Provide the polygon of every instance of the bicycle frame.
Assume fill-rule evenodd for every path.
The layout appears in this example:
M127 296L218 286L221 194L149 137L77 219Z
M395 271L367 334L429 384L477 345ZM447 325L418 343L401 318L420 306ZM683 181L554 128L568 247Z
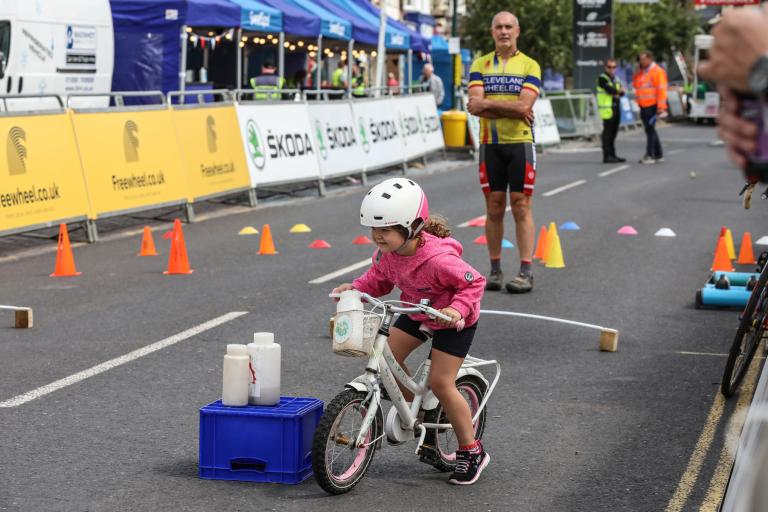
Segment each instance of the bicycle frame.
M367 363L365 376L368 395L364 401L370 403L355 443L358 447L366 446L365 439L372 425L380 404L381 392L377 377L379 377L400 417L402 429L413 431L416 425L418 412L429 391L428 380L431 369L431 359L427 358L417 371L412 379L395 358L387 342L394 313L390 305L384 303L384 317ZM477 375L481 379L486 380L475 368L494 365L496 369L495 377L472 420L473 424L482 412L498 382L500 375L500 364L495 360L482 360L468 355L461 367L465 372ZM442 429L452 429L452 424L429 424L423 423L418 425L420 432L419 440L416 450L417 454L425 439L427 428ZM409 406L397 383L398 381L414 394L413 400ZM369 442L377 442L380 437Z

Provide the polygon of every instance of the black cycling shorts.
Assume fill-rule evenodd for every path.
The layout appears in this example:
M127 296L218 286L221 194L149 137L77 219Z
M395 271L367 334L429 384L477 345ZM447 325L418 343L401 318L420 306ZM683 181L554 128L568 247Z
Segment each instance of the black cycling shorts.
M521 192L529 196L533 195L536 175L536 156L534 144L529 142L501 144L481 144L480 149L479 170L480 184L485 195L493 191L508 192Z
M457 332L454 328L439 329L434 331L432 342L432 348L463 359L468 353L476 331L477 325L476 323ZM428 340L427 334L420 330L421 322L415 321L406 315L401 314L395 322L393 326L424 342Z

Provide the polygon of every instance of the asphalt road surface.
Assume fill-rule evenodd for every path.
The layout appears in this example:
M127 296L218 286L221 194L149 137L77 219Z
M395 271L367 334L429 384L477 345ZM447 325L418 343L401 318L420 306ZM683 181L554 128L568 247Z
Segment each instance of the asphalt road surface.
M540 321L489 316L482 318L471 354L501 361L502 379L490 403L484 442L493 460L476 485L463 488L446 484L447 476L417 461L411 444L379 450L366 478L350 494L329 498L312 479L296 486L198 480L198 409L220 397L222 360L226 343L247 343L255 331L273 331L283 350L283 394L331 400L365 363L332 355L326 324L335 307L326 296L334 284L352 279L360 270L319 285L309 281L370 257L371 246L351 245L353 237L367 232L357 224L363 187L348 185L323 198L280 203L183 226L193 275L164 276L169 242L155 232L160 258L137 258L140 234L74 248L79 277L53 279L53 252L16 258L8 246L0 267L0 303L33 306L36 325L32 330L12 330L7 314L0 314L0 510L165 510L392 511L396 510L591 511L699 510L719 501L731 458L723 448L739 398L724 404L716 398L725 359L737 322L737 312L694 310L694 293L706 280L721 225L732 228L737 243L745 230L756 240L768 232L768 204L756 198L752 210L744 211L737 195L742 181L728 162L712 128L684 126L661 130L667 161L653 166L637 165L645 143L642 132L619 135L619 153L629 158L629 166L599 164L600 152L588 149L549 151L539 156L534 213L537 226L574 220L582 230L560 232L566 269L535 268L535 290L530 294L485 293L483 308L540 314L617 328L621 333L617 353L599 352L596 331ZM454 226L485 213L474 164L432 162L427 170L408 170L427 191L432 211L444 214ZM486 247L472 243L483 229L455 228L466 259L483 273L488 270ZM257 256L258 237L238 236L240 228L270 223L279 256ZM134 353L107 368L99 365L160 341L168 346L139 357ZM505 251L503 267L510 278L517 269L517 250ZM330 242L331 250L312 250L306 246L317 238ZM308 223L311 234L288 234L295 223ZM663 226L675 230L675 239L653 236ZM615 234L624 225L635 227L638 237ZM507 237L515 242L509 215ZM69 377L64 386L43 387Z

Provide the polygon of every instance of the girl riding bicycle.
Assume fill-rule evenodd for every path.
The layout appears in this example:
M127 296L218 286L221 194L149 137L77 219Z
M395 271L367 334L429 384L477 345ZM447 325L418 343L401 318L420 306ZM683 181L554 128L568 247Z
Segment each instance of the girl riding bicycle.
M390 330L389 345L398 363L403 366L408 355L428 339L425 329L434 331L431 356L432 368L429 378L430 388L445 410L459 442L459 448L456 454L456 467L448 482L461 485L474 484L490 460L480 441L475 440L470 409L455 384L457 374L468 352L476 330L485 279L481 274L461 259L462 245L450 236L450 230L442 218L429 216L427 198L420 186L408 178L393 178L374 186L364 198L360 211L361 225L372 228L372 237L378 248L373 257L373 264L366 273L352 282L343 284L334 289L333 294L353 289L378 297L389 294L395 285L402 291L400 301L415 303L428 298L433 306L453 320L432 319L423 314L401 315ZM457 332L456 326L461 319L466 327ZM412 399L410 391L403 389L406 399Z

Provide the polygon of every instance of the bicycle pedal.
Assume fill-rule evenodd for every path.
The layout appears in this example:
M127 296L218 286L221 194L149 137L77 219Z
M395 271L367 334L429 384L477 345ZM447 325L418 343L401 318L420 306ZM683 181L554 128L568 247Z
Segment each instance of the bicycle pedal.
M419 452L419 461L428 464L433 465L440 460L439 455L436 450L432 446L426 445L422 445Z

